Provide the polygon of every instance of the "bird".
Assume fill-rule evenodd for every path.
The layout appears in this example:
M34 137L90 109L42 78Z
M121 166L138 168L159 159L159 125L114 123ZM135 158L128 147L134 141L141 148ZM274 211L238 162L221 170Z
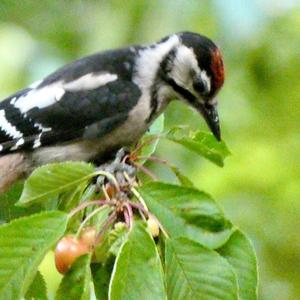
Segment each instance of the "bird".
M73 161L99 162L118 149L136 143L150 127L153 122L165 109L172 100L179 99L192 107L201 114L217 141L221 138L216 96L224 82L224 65L220 49L210 38L198 33L184 31L166 36L158 42L148 45L135 45L124 48L108 50L81 58L62 67L43 79L19 91L0 102L0 193L4 192L14 183L29 176L34 169L45 164L56 162Z

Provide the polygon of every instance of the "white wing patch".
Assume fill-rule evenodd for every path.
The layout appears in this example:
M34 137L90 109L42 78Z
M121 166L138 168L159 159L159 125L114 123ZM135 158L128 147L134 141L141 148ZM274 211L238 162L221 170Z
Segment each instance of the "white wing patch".
M33 149L39 148L41 145L41 139L42 133L40 133L38 137L34 140Z
M63 84L63 88L68 91L73 91L90 90L95 89L108 83L117 80L118 76L115 74L105 73L93 74L95 73L91 73L83 76L73 81Z
M41 124L36 122L34 125L36 127L42 132L48 132L52 130L53 129L49 127L45 127Z
M83 76L73 81L66 83L62 81L56 82L50 85L41 88L33 89L25 95L18 98L13 98L10 103L20 110L21 112L25 114L32 109L35 108L43 109L44 108L52 105L61 100L66 91L76 92L74 91L91 90L97 88L106 84L113 81L117 80L118 76L115 74L105 73L97 74L91 73Z
M23 138L20 138L14 146L9 149L12 150L16 150L22 145L26 142L25 141Z
M7 120L5 116L5 110L1 109L3 110L0 110L0 126L1 130L5 131L5 133L14 139L18 138L22 138L23 136L22 132L18 131L16 127L14 126L9 122Z
M62 95L62 90L61 83L56 83L51 85L44 87L40 89L34 89L25 95L20 97L16 100L12 104L21 111L20 112L25 114L30 110L34 108L38 108L41 109L51 105L60 100L63 94Z

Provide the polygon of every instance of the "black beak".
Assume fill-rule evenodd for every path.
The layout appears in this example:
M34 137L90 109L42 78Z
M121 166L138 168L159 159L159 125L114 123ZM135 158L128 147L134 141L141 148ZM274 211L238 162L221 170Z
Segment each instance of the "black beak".
M221 136L219 120L218 111L217 113L216 105L208 104L209 103L202 104L201 102L197 108L200 112L204 118L207 124L211 131L218 141L222 140L221 139Z
M201 113L211 131L218 141L220 141L221 137L218 112L217 113L216 104L209 104L208 102L204 103L199 103L197 99L191 92L184 88L180 86L171 78L163 74L161 74L162 78L179 94L185 99L195 108Z

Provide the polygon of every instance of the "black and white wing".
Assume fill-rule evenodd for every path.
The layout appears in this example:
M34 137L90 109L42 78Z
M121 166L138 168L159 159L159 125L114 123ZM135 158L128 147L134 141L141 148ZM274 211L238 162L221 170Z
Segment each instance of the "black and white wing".
M49 76L43 81L33 86L23 90L0 102L0 155L6 153L18 150L30 150L46 145L52 145L64 143L71 140L99 137L109 132L126 120L129 112L136 104L141 94L140 89L131 81L132 70L128 61L132 60L132 67L135 59L124 49L104 53L85 58L70 64ZM123 62L126 55L127 65Z

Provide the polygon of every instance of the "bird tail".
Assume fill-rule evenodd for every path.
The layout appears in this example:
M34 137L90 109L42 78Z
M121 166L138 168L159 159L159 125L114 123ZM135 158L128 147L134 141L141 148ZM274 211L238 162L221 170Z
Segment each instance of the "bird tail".
M3 193L8 190L11 185L24 176L26 169L26 162L25 155L21 153L13 153L15 154L10 154L0 157L0 194Z

